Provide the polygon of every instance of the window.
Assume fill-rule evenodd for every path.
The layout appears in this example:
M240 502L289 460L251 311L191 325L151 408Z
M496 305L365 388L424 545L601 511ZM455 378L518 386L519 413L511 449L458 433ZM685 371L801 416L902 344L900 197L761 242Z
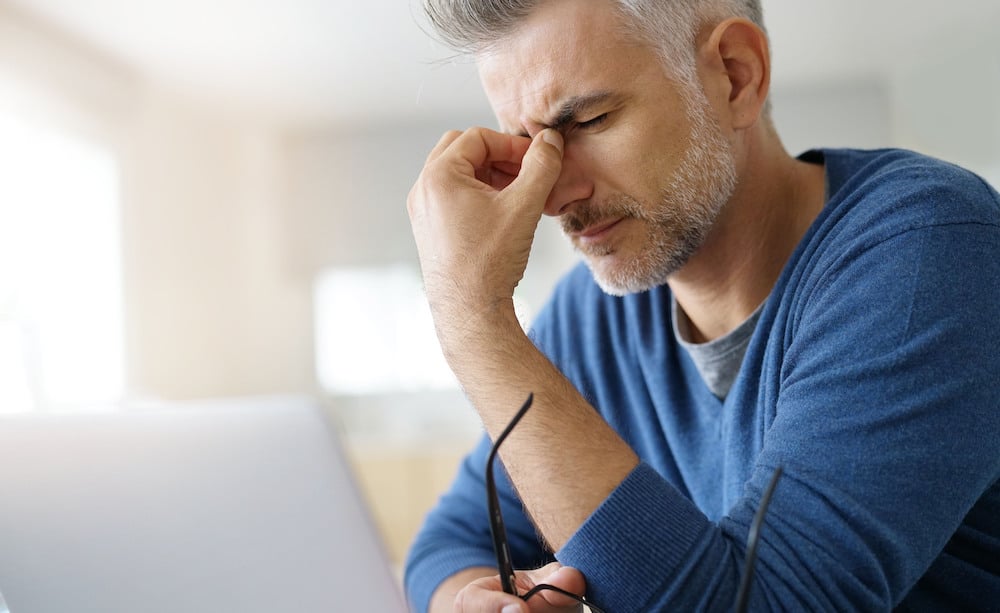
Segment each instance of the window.
M457 384L441 353L418 273L411 267L401 265L381 268L334 268L320 275L315 287L317 374L322 387L331 394L354 395L447 389L457 389Z
M0 411L74 409L121 399L124 391L123 339L118 173L115 160L109 151L0 111Z

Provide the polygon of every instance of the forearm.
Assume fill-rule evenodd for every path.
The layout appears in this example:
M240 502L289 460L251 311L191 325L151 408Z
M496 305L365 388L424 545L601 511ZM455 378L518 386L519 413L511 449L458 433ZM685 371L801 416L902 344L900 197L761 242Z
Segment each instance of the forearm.
M501 457L509 475L539 531L553 550L558 550L638 463L635 453L605 422L572 385L535 346L522 330L510 305L497 305L485 311L437 313L439 335L448 360L492 438L500 433L529 393L535 394L532 408L504 444Z
M497 437L530 392L535 394L535 405L505 445L501 456L523 503L552 548L560 547L637 463L637 457L523 333L512 306L513 291L524 274L537 224L562 167L563 140L557 131L544 130L531 139L479 129L447 133L434 149L406 202L417 245L426 292L441 344L449 363L493 438Z

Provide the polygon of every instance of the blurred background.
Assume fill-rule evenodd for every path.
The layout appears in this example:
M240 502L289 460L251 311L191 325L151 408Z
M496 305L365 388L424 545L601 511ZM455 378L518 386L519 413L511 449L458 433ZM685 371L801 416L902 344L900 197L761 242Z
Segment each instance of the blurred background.
M427 35L417 0L214 0L0 0L0 412L89 410L102 407L291 394L318 398L338 419L395 561L399 561L422 515L449 481L461 454L478 434L478 422L443 363L424 302L404 201L429 149L446 129L495 124L471 63L448 52ZM766 19L772 37L774 118L790 152L815 146L908 147L958 162L1000 185L1000 4L993 0L904 0L816 2L764 0ZM518 299L527 319L541 307L554 281L576 260L553 222L545 219Z

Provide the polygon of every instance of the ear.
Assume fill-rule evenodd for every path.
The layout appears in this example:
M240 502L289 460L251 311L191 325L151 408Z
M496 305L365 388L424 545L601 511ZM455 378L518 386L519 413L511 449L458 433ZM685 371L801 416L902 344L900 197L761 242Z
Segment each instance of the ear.
M698 47L698 69L708 96L717 104L724 105L728 110L729 123L734 130L750 128L760 117L769 92L770 76L770 56L767 35L755 24L742 18L731 18L716 25Z

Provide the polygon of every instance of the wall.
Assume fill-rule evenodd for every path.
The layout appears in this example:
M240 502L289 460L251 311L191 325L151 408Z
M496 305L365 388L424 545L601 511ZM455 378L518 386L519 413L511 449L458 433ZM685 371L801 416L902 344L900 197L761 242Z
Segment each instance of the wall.
M884 82L873 78L832 82L777 84L772 91L773 118L787 150L794 155L814 147L845 147L874 148L890 146L893 141L889 90Z
M310 286L291 273L288 255L296 246L296 240L282 232L287 189L281 131L263 120L194 106L166 91L146 90L131 121L129 142L123 165L124 220L130 377L135 394L172 399L313 391Z
M898 145L924 151L967 167L987 177L995 187L1000 186L1000 50L995 41L996 24L987 22L971 24L961 37L940 35L916 47L914 51L888 79L893 114L891 118L894 138Z
M272 118L189 100L123 64L5 4L0 4L0 93L6 106L32 120L48 123L114 150L120 163L128 394L133 397L178 400L206 397L315 391L312 363L310 284L289 275L287 255L298 240L282 232L286 186L282 126Z
M0 99L6 107L31 119L58 125L78 136L101 141L111 146L117 146L123 133L119 124L120 118L129 116L140 78L125 65L51 28L46 24L23 14L0 0Z

